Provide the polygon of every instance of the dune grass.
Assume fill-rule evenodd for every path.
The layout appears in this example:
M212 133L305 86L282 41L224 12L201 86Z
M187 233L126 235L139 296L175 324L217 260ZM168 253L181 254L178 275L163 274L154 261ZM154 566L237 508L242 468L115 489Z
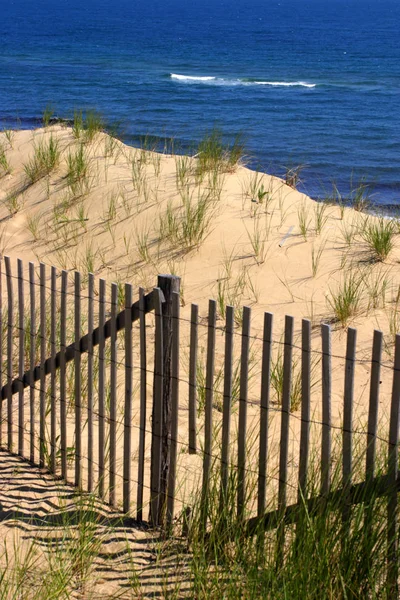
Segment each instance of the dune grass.
M34 154L24 166L25 173L30 184L35 183L43 177L50 174L58 165L60 160L60 151L58 139L51 134L48 140L41 140L38 144L34 146Z
M395 224L393 220L381 217L381 218L372 220L367 218L362 231L362 237L367 244L376 260L381 262L385 261L393 249L395 232Z
M346 272L337 289L329 288L329 293L327 296L327 301L334 314L334 320L339 323L344 327L347 325L348 321L359 313L362 307L362 302L364 294L364 283L362 275L353 270Z
M240 135L236 136L231 144L225 143L223 139L223 134L217 127L208 132L200 142L197 149L197 164L195 170L196 176L201 179L207 172L217 169L217 170L231 172L235 170L239 164L244 158L244 147Z

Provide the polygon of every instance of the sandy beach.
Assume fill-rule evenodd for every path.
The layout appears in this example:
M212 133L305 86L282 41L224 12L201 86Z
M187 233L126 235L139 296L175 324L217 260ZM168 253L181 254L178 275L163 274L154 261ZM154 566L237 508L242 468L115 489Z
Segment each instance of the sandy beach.
M377 328L384 333L383 362L389 367L382 369L380 422L387 438L387 419L391 392L395 334L399 327L400 257L400 223L391 220L391 247L386 257L375 250L370 242L374 228L383 228L388 221L337 202L318 203L298 191L279 178L249 170L243 161L200 173L199 158L157 153L148 148L135 149L102 132L95 133L91 139L77 138L71 128L55 125L41 129L0 133L0 147L5 158L0 164L0 254L10 256L16 270L16 258L24 259L26 270L29 261L55 266L60 270L81 271L85 287L90 271L109 282L130 283L150 291L156 284L158 273L172 273L181 277L181 317L189 322L191 303L199 304L200 324L206 325L209 298L216 299L218 312L217 369L222 373L224 309L227 304L235 307L235 361L240 351L241 306L251 306L254 373L250 381L249 397L259 399L261 343L263 316L266 311L274 314L275 358L277 362L283 336L285 314L295 317L295 344L299 345L302 318L311 319L315 354L315 384L313 388L312 413L316 422L320 419L320 323L330 323L332 330L333 376L332 387L333 422L339 426L342 422L345 348L347 327L357 328L354 422L360 430L365 427L368 408L370 366L373 332ZM291 470L296 471L300 425L298 405L294 405L291 429ZM194 480L201 467L200 456L179 455L179 468ZM56 158L53 165L35 174L34 165L39 149L48 150L52 144ZM350 289L355 297L347 312L338 310L338 295ZM199 206L203 209L202 228L188 227L188 212L198 218ZM278 445L280 422L278 414L271 428L271 448ZM249 430L255 431L259 417L259 407L249 408ZM179 436L183 444L187 437L187 412L180 416ZM188 348L189 329L182 324L182 347ZM181 386L181 405L187 407L187 387ZM200 333L200 344L205 348L206 330L204 326ZM296 370L300 369L300 352L295 350ZM187 364L182 364L183 379L187 377ZM316 425L313 439L317 442L320 431ZM279 407L276 394L272 400ZM184 493L190 495L189 483Z

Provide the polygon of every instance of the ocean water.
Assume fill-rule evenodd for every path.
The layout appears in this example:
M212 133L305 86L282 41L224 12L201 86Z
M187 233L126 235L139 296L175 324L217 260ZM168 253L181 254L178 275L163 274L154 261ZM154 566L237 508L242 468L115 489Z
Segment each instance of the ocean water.
M242 133L250 166L282 175L287 167L303 164L303 190L316 198L330 193L332 180L343 194L348 194L349 182L362 179L372 187L373 201L383 209L400 205L400 4L398 0L204 0L35 0L0 0L0 126L35 127L46 105L51 104L58 116L70 117L75 109L97 109L111 123L118 123L127 141L134 144L146 133L156 138L174 137L176 146L188 151L216 124L229 140Z

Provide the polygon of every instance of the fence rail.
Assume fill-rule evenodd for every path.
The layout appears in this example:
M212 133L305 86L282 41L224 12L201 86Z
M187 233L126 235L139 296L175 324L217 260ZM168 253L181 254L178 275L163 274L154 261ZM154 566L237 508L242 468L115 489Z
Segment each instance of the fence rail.
M221 502L225 501L230 468L237 470L236 516L245 521L247 535L276 527L282 552L285 541L285 526L298 521L305 508L312 512L333 501L342 512L344 523L350 519L352 505L369 501L369 497L387 496L388 579L393 590L398 588L398 494L400 487L398 460L400 413L400 335L396 336L394 363L390 368L392 384L388 438L388 472L376 477L381 371L383 340L382 332L374 331L371 359L359 361L356 354L356 330L349 327L343 368L342 425L336 425L332 412L332 399L334 392L332 336L330 324L321 324L321 350L312 349L311 322L302 319L300 347L294 343L294 318L286 316L283 341L273 338L273 315L265 312L262 335L251 334L252 316L250 307L243 308L237 368L234 364L235 311L227 306L224 327L217 327L217 303L210 299L206 325L199 317L198 305L192 304L189 319L180 316L179 277L159 275L157 286L147 295L142 288L135 303L130 283L122 289L111 283L110 300L106 300L107 283L88 275L86 297L82 293L82 275L75 271L72 291L68 290L70 273L49 268L40 263L38 279L34 263L29 263L27 280L23 262L18 259L16 276L9 256L4 258L5 275L0 265L0 445L45 468L87 491L94 492L129 515L135 507L137 520L142 521L146 506L151 524L169 527L175 517L180 485L179 449L197 457L200 470L194 474L193 492L201 491L205 528L211 474L216 460L219 468ZM364 479L355 482L354 435L355 369L358 361L370 367ZM267 471L272 452L271 415L280 413L276 485L277 508L266 513L271 474ZM308 497L312 423L321 426L319 494ZM342 435L340 490L332 487L332 434L337 429ZM320 420L312 417L314 352L320 354ZM256 339L261 345L259 392L251 381L251 344ZM296 476L291 475L291 427L293 419L300 422ZM276 387L277 370L273 360L273 345L281 347L279 406L272 401L272 383ZM245 507L249 476L257 477L254 514L249 516ZM183 325L188 337L188 380L181 376L184 349L181 342ZM248 446L250 416L257 427L257 452L250 453ZM205 338L205 370L203 380L199 379L200 338ZM299 385L300 412L293 411L292 401L294 385ZM299 351L300 368L298 379L294 381L294 352ZM188 442L184 442L179 418L184 413ZM289 492L295 489L295 502L290 503ZM223 400L216 415L216 396ZM180 506L187 516L187 497ZM180 400L185 385L186 407ZM220 438L220 447L215 446L216 430ZM233 422L238 427L236 440L233 434ZM237 399L238 413L232 411ZM136 425L132 414L139 413ZM135 501L131 492L136 484ZM7 402L6 416L2 402ZM204 406L200 412L200 395Z

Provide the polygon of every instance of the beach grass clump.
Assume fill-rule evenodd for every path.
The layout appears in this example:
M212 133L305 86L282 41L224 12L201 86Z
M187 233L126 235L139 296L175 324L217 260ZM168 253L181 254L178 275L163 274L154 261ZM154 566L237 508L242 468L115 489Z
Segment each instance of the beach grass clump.
M357 600L368 598L391 598L390 585L387 581L387 529L385 525L386 500L380 498L372 485L365 493L365 500L351 506L349 520L343 521L344 495L333 494L323 501L309 503L306 499L320 495L320 458L315 451L310 457L307 486L304 496L300 493L297 512L293 513L295 524L278 512L274 514L274 525L267 519L252 519L250 530L249 519L254 516L254 499L257 494L257 475L247 472L244 494L236 457L229 461L224 485L221 484L221 461L213 461L206 494L198 493L195 497L189 529L191 578L189 596L195 598L215 598L283 600L290 598L351 598ZM334 466L331 484L332 490L340 490L343 484L339 460ZM266 485L269 490L279 475L276 468L268 472ZM273 513L275 496L269 492L264 512ZM257 452L254 442L247 449L248 457ZM356 460L360 462L366 460L357 448ZM239 509L239 496L244 498ZM379 477L384 470L378 468Z
M393 220L382 217L378 219L367 219L363 227L362 236L364 240L368 245L376 260L382 262L388 257L393 248L395 232L395 224Z
M86 111L84 126L85 124L84 138L86 142L90 142L94 140L98 133L102 132L105 128L105 124L103 118L98 112L93 110Z
M25 201L24 195L17 192L13 192L5 197L4 204L9 213L11 217L15 215L23 208Z
M50 175L53 170L58 166L60 159L61 152L59 146L59 140L51 135L50 136L47 142L43 139L34 148L34 154L23 167L30 184L32 184L44 177Z
M247 234L253 250L255 259L258 265L260 265L264 263L266 259L268 251L266 244L269 238L271 227L271 223L272 219L265 215L264 222L262 222L261 215L257 214L253 220L253 231L249 232L246 227Z
M280 406L282 406L284 378L284 364L282 346L279 346L276 356L272 359L271 366L271 373L270 375L271 387L274 392L275 398L275 402ZM290 394L290 411L296 411L301 406L301 369L299 361L295 358L292 362L292 378Z
M307 240L308 233L311 223L311 219L309 216L309 207L303 202L298 208L297 212L300 232L303 237L306 242Z
M12 170L9 162L7 156L6 149L4 145L0 143L0 176L4 176L11 173Z
M75 110L73 118L72 131L73 135L77 140L81 140L85 142L91 142L99 132L104 131L105 125L102 117L96 110L88 110L84 115L82 110Z
M81 142L75 152L69 152L67 159L67 173L66 177L68 185L75 196L76 193L83 194L89 191L90 187L90 171L89 160L84 146Z
M48 127L50 124L51 120L54 115L54 108L49 104L47 104L45 108L42 116L42 120L44 127Z
M388 271L381 268L372 267L370 271L365 274L364 281L367 292L369 297L368 310L372 309L385 308L386 300L386 294L389 288L389 284Z
M172 203L168 203L166 213L160 216L159 223L159 235L160 241L167 240L173 245L184 251L189 251L194 248L199 247L209 234L211 232L213 220L216 215L216 205L208 190L197 189L197 191L185 189L181 190L182 206L174 210Z
M326 245L326 241L325 240L317 249L314 244L312 245L311 252L311 256L312 276L315 278L318 272L322 255Z
M217 170L225 172L233 172L244 158L244 146L240 135L236 136L232 144L226 144L223 139L223 134L219 129L215 128L210 132L200 141L197 150L197 155L196 176L199 180L206 173L213 170Z
M329 289L329 293L327 296L327 301L334 314L334 320L340 323L344 328L348 323L348 321L359 313L362 307L362 301L365 289L363 276L353 270L346 272L339 286L336 290Z
M326 213L327 207L327 203L323 202L318 202L314 208L314 226L316 235L320 235L328 219L328 215Z
M370 185L366 182L364 176L357 181L355 183L352 175L350 185L349 203L351 207L355 210L359 212L363 212L367 210L371 207L371 192Z

